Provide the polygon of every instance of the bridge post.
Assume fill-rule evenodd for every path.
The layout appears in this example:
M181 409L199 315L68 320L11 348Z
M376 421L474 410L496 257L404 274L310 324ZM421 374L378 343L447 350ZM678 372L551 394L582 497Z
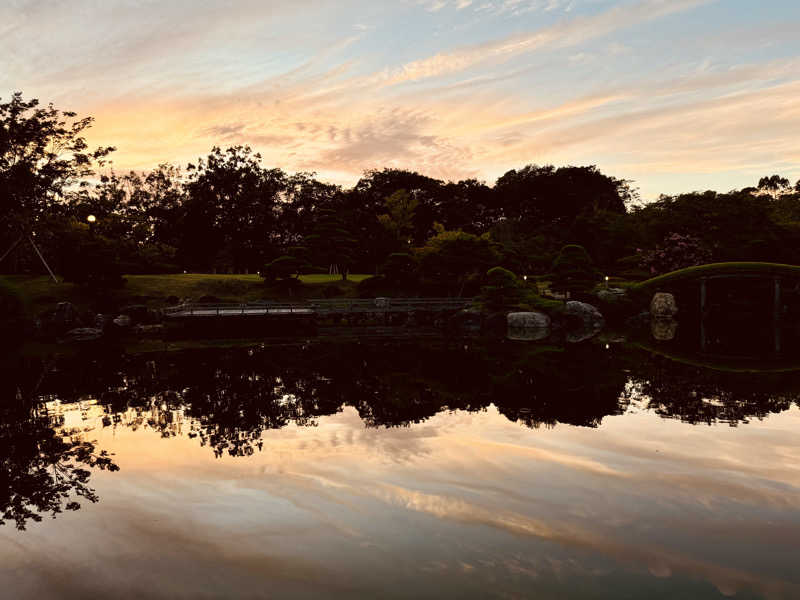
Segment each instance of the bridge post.
M774 277L774 294L773 317L774 345L775 353L778 354L781 352L782 343L781 336L781 316L782 311L781 288L781 282L779 277Z
M700 335L701 351L705 353L707 343L705 325L707 297L707 279L703 277L700 280Z

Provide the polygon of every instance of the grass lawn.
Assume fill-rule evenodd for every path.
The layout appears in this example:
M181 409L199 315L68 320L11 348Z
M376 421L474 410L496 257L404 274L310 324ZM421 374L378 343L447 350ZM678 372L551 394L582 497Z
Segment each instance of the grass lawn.
M356 284L370 275L350 275L347 281L342 281L339 275L315 274L300 276L303 286L295 293L290 295L287 291L266 286L258 275L188 274L161 274L157 275L126 275L127 283L123 288L102 293L102 297L118 304L145 304L155 307L168 306L167 298L171 296L196 299L205 296L214 296L224 301L245 302L267 299L278 300L301 300L307 298L322 297L326 288L333 287L338 288L343 296L354 296ZM23 300L27 312L31 315L37 314L61 301L69 301L82 308L96 307L99 299L97 293L71 283L55 283L46 276L30 276L15 275L0 277L17 291Z

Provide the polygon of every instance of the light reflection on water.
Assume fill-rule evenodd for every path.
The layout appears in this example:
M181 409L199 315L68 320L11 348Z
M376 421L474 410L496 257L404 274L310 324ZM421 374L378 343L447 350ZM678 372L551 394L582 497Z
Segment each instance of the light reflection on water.
M112 453L119 472L92 470L91 484L101 501L17 531L9 522L0 531L0 583L12 598L154 597L159 598L284 597L536 597L615 598L736 597L799 598L800 578L794 564L800 545L800 449L797 443L800 408L777 393L766 411L763 399L745 401L728 388L711 393L709 380L694 383L701 394L670 407L644 394L658 394L679 379L677 372L657 386L627 375L618 391L621 409L584 419L596 429L542 420L535 406L496 395L512 387L493 388L486 405L450 411L442 404L423 419L416 406L402 427L374 426L377 412L355 397L367 384L343 388L342 404L329 411L318 388L288 382L292 377L278 369L282 376L268 384L277 409L258 415L263 428L245 428L246 415L218 417L192 407L190 385L177 397L142 393L132 402L111 404L95 394L47 396L48 405L38 409L62 436L96 442L96 447ZM242 393L241 380L256 380L246 369L226 371L221 358L215 393ZM382 399L398 405L390 418L404 414L396 396ZM561 388L561 399L571 400L574 388ZM575 408L563 417L582 422ZM530 385L546 386L538 373ZM301 388L315 400L294 395ZM219 398L208 406L223 411ZM318 379L335 385L334 375ZM251 396L264 390L248 386Z

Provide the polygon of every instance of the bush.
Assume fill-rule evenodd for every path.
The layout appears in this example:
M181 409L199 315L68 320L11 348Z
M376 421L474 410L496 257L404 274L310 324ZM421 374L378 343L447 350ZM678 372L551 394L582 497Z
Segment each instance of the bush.
M308 272L312 268L307 260L293 256L285 255L274 260L265 266L261 272L261 276L268 284L279 280L294 279L301 274Z
M19 292L9 283L3 279L0 279L0 317L14 318L22 316L23 312L23 304Z
M388 279L400 283L405 283L415 278L417 265L413 257L407 253L392 253L378 271Z
M23 304L20 295L15 288L5 281L0 278L0 337L6 345L6 348L0 348L0 353L9 348L12 343L22 339L26 326L24 315Z
M525 294L525 290L518 278L513 272L501 267L494 267L487 272L486 277L486 285L481 288L481 299L485 306L493 310L501 310L519 304Z
M648 251L637 249L640 266L649 273L650 277L689 267L710 263L712 259L712 253L699 238L689 235L684 235L677 233L672 233L664 237L662 242L653 249ZM750 240L748 250L751 254L756 253L755 249L760 246L769 248L769 244L761 240Z
M357 284L357 293L360 298L370 298L383 295L388 287L388 283L386 277L382 275L376 275L378 276L368 277Z
M593 265L591 259L585 249L579 245L565 245L553 263L552 270L552 287L557 291L568 293L586 290L590 288L601 279L600 274Z

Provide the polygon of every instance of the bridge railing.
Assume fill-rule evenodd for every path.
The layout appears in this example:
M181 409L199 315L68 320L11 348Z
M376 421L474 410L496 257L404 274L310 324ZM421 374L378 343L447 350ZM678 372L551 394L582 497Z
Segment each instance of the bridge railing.
M164 314L169 317L184 316L223 316L253 314L310 314L394 312L458 310L471 306L474 302L474 298L374 298L372 299L316 299L303 302L276 302L268 301L252 303L188 303L164 309Z
M308 305L296 303L273 302L265 303L187 303L172 307L165 308L163 311L166 316L189 315L205 316L254 313L259 311L270 312L285 312L292 313L299 312L308 313L312 308Z

